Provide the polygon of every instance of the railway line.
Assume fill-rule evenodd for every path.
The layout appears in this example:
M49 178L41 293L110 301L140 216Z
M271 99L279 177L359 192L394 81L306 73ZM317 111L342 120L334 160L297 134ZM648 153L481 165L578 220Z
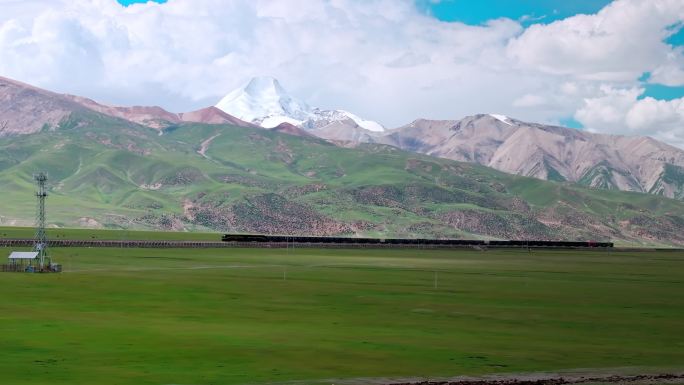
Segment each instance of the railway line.
M506 248L529 249L613 249L613 243L562 242L540 241L498 241L464 240L377 239L367 238L341 238L307 237L224 235L221 241L144 240L104 240L88 239L84 240L68 239L55 239L49 240L49 247L136 248L280 248L294 247L299 248L384 248L447 249L497 249ZM24 238L8 239L0 239L0 247L32 247L36 241L31 238Z
M283 248L342 249L467 249L486 250L490 249L559 250L564 249L606 251L644 252L653 251L680 251L684 250L680 248L632 247L615 247L612 242L587 242L530 240L473 240L451 239L397 239L330 237L285 236L231 234L217 235L217 241L160 240L112 239L51 239L47 242L50 247L105 248L153 248L164 249L183 248L192 249L221 248ZM0 238L0 247L32 247L36 243L34 238Z
M431 239L409 238L373 238L351 237L328 237L306 236L263 235L241 234L226 234L221 237L224 242L247 242L260 243L289 242L303 244L367 245L380 245L426 247L430 246L441 247L494 247L517 248L536 248L540 247L565 248L611 248L615 245L611 242L579 241L527 240L489 240L467 239Z

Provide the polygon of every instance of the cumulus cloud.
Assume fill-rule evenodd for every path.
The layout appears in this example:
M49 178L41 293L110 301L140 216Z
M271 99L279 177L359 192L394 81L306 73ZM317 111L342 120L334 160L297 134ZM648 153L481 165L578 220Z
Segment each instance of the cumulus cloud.
M513 105L519 107L534 107L541 106L547 103L548 98L544 97L540 95L532 94L526 94L518 98L513 101Z
M443 22L421 12L412 0L170 0L163 5L151 3L123 7L113 0L0 0L0 74L57 91L78 94L115 104L157 104L174 111L184 111L212 104L253 76L270 75L277 77L287 89L316 107L345 109L393 128L419 117L451 119L482 112L501 113L532 121L555 122L564 117L587 114L584 119L596 129L611 132L622 123L626 130L628 104L605 90L638 88L637 78L644 72L652 72L651 81L667 84L684 84L683 51L662 41L675 30L671 26L684 20L684 3L677 0L618 0L595 15L579 15L545 25L535 24L525 29L518 21L502 18L478 26ZM623 118L593 117L595 105ZM596 100L590 109L585 100ZM633 132L650 133L646 128ZM646 120L639 127L648 127Z
M684 97L668 101L655 99L651 97L640 98L645 89L640 88L618 89L605 85L601 89L602 95L585 99L584 104L575 114L575 118L592 131L604 133L651 136L664 142L684 148Z
M496 20L484 26L470 26L458 23L443 23L421 13L411 1L374 0L370 1L334 0L279 1L275 0L171 0L162 5L151 3L122 7L114 0L56 0L48 2L39 0L41 7L30 1L0 3L0 74L58 91L83 94L109 102L124 104L157 104L179 111L211 104L253 76L270 75L277 76L288 89L314 105L329 108L345 108L394 126L403 123L417 115L454 117L480 109L473 105L468 108L453 107L453 89L475 93L475 82L468 85L460 81L464 76L483 74L508 79L512 75L496 71L506 64L501 51L507 40L521 31L520 24L511 20ZM434 98L451 98L452 108L436 111L430 102ZM509 103L502 98L498 103L502 107Z
M651 74L649 81L655 83L671 86L680 86L684 85L684 53L681 46L668 55L668 60L664 63L656 68Z
M553 74L573 75L589 79L608 81L630 81L639 77L643 72L650 71L674 57L682 58L682 52L665 43L664 39L676 31L669 27L677 24L684 20L684 3L680 0L658 0L654 1L624 0L613 2L594 15L578 15L554 22L547 25L539 24L532 25L520 36L511 40L507 47L508 53L519 65Z

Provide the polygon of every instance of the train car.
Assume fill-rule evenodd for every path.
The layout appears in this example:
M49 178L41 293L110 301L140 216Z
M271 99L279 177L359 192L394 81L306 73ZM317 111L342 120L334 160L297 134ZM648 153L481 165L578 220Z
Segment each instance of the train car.
M236 234L225 234L221 237L223 242L269 242L268 236L260 235Z
M278 243L324 244L349 245L375 245L418 246L451 246L455 247L474 246L486 246L506 248L600 248L611 248L615 246L612 242L576 241L519 240L475 240L453 239L396 239L337 237L284 236L279 235L224 234L221 241L228 242Z

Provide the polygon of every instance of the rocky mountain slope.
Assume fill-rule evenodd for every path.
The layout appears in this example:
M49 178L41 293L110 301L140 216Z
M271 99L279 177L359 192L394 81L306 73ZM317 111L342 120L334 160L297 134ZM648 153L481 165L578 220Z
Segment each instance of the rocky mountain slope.
M408 125L380 134L358 129L345 131L349 134L345 137L338 132L330 133L322 131L318 133L321 137L333 140L345 139L360 142L389 144L406 150L443 158L480 164L508 173L561 182L574 182L594 188L651 193L684 200L684 151L647 137L633 137L597 134L569 128L529 123L499 115L485 115L481 114L458 120L433 120L419 119Z
M88 110L76 102L61 95L6 78L0 77L0 136L27 134L35 133L48 128L57 126L74 111L83 111Z
M215 124L232 124L240 126L251 126L250 124L230 115L215 107L208 107L194 111L182 113L173 113L157 106L135 106L129 107L115 106L111 106L98 103L90 99L72 95L63 95L66 97L91 110L99 112L106 115L119 118L143 125L154 129L161 130L170 126L184 122L189 122Z
M173 113L156 106L141 106L125 107L104 105L83 97L56 93L37 88L30 85L9 79L0 77L0 124L0 136L5 135L31 134L44 130L55 129L69 120L70 116L74 113L93 111L139 124L158 130L186 122L217 124L231 124L239 126L254 126L213 107L209 107L195 111L184 113Z

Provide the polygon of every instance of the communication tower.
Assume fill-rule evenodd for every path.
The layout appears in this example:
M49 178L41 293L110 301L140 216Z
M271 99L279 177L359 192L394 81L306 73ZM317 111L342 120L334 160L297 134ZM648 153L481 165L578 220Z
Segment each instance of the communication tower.
M33 176L37 186L36 196L37 200L36 225L35 235L34 252L38 253L37 258L39 261L39 267L42 272L45 269L47 261L47 267L51 265L50 257L48 251L48 241L46 233L46 222L45 201L47 196L48 196L46 184L48 178L46 172L39 172Z

